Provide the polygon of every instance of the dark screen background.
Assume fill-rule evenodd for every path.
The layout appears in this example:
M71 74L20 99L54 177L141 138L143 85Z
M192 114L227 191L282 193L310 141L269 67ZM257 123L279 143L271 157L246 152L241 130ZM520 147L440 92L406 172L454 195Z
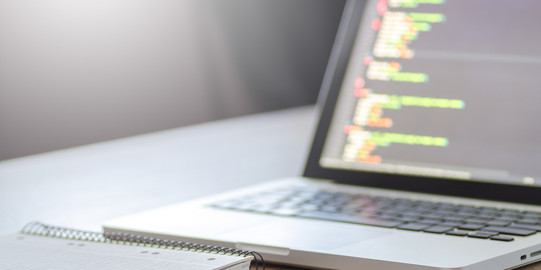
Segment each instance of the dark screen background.
M382 157L382 163L404 161L408 164L433 164L429 167L448 166L477 171L474 177L482 177L482 171L503 171L510 174L506 182L515 182L526 176L541 176L541 168L536 164L541 158L541 108L538 102L541 98L541 53L539 49L541 38L541 17L535 14L541 9L541 2L532 0L512 1L475 0L471 1L448 1L442 5L420 5L416 8L395 8L391 11L420 12L434 12L446 14L446 22L434 23L430 31L420 33L418 39L411 42L409 47L415 51L415 56L411 59L375 58L376 61L399 62L403 72L419 72L428 74L430 80L426 83L413 83L366 80L366 87L379 94L402 95L463 100L466 106L462 110L405 106L398 110L384 109L383 116L393 119L393 126L389 128L364 127L367 130L449 138L449 145L445 147L410 145L394 143L387 147L378 147L373 153Z

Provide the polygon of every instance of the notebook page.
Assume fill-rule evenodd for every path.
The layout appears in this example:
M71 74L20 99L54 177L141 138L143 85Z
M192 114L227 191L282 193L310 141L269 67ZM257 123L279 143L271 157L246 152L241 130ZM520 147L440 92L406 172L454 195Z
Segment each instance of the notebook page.
M127 244L104 243L73 240L21 234L14 234L0 237L0 269L184 269L188 270L211 269L249 269L249 262L252 257L242 257L195 252L145 247Z

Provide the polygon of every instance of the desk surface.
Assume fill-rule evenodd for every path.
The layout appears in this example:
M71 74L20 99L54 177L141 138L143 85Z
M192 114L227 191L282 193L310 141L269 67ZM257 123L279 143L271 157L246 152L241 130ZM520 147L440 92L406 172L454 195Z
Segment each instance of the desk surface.
M0 162L0 235L16 232L26 223L36 220L51 224L97 231L101 230L101 223L105 220L124 215L248 185L301 174L316 118L315 111L311 106L294 109L232 119L175 129L85 146ZM522 269L541 270L541 264ZM279 267L274 269L291 269Z

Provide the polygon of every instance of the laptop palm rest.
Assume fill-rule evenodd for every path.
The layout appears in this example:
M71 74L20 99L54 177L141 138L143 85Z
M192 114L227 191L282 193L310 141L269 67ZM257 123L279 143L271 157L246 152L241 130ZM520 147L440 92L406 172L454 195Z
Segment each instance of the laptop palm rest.
M349 227L344 224L335 224L338 226L329 226L328 222L321 222L321 225L314 225L314 221L310 226L303 222L296 221L280 220L228 232L220 237L239 243L236 248L241 248L249 242L255 244L249 246L250 249L258 251L258 243L264 243L265 249L259 251L267 253L270 251L277 255L287 255L289 248L301 250L327 251L383 236L391 234L393 232L382 232ZM275 250L268 250L268 246L276 246Z

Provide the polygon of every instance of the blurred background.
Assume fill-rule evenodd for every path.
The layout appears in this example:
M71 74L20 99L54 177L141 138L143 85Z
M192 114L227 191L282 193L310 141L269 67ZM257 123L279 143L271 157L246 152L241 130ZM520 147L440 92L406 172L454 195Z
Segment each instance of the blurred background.
M102 141L225 118L315 103L344 3L338 0L0 0L0 160Z

